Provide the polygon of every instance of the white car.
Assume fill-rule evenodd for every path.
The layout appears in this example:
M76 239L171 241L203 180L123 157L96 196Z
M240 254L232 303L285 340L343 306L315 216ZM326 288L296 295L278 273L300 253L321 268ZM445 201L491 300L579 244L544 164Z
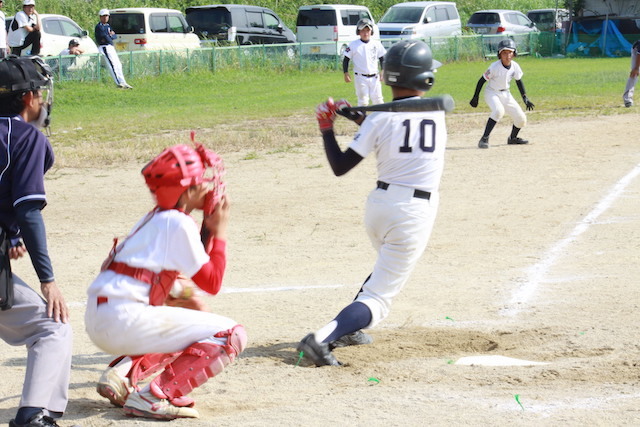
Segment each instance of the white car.
M71 19L63 15L47 14L39 14L41 22L41 44L40 57L54 56L58 56L60 52L68 47L70 40L75 39L79 41L81 49L87 54L98 54L98 49L94 41L88 35L87 31L82 29L78 24ZM13 17L6 17L7 32L9 30ZM31 54L29 48L22 51L23 56Z

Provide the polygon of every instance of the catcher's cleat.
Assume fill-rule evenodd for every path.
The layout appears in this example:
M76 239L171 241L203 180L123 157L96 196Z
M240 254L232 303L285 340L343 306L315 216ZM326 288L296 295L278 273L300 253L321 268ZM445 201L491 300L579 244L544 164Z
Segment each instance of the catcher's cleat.
M311 333L304 337L297 346L297 350L303 352L303 356L309 358L317 367L326 366L341 366L341 364L330 351L328 343L318 343L315 338L315 334Z
M479 148L484 149L489 148L489 142L488 144L489 139L488 137L484 137L484 136L479 140L478 147Z
M168 399L161 399L155 396L150 392L133 392L128 397L123 407L125 414L129 416L141 417L165 420L171 420L179 418L199 418L199 412L191 407L182 407L173 405Z
M336 348L359 345L367 345L373 343L373 339L370 335L365 333L361 330L360 330L353 333L345 335L341 337L336 340L329 343L329 349L332 350Z
M507 144L512 145L521 145L528 144L529 141L518 137L514 138L510 138L510 136L507 141Z
M99 394L109 400L114 406L121 407L123 406L129 395L135 389L130 384L129 379L121 376L116 369L110 367L103 373L97 385L96 389Z
M46 416L43 412L39 412L31 417L26 423L21 424L17 423L14 419L10 420L9 425L11 427L60 427L52 417Z

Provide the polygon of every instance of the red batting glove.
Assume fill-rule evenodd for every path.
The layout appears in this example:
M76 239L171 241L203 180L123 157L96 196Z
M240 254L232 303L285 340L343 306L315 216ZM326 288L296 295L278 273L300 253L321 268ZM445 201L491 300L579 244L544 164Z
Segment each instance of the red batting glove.
M331 97L325 102L318 105L316 109L316 117L318 121L319 127L321 132L327 131L333 129L333 124L336 118L336 105Z

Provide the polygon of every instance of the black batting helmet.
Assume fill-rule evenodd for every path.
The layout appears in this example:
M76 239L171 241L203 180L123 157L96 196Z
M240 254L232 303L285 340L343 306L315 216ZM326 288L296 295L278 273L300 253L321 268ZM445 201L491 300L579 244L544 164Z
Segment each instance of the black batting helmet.
M3 96L15 93L33 91L50 86L52 82L52 73L50 67L39 57L34 56L30 57L21 57L10 55L0 61L0 96Z
M509 50L514 52L514 56L518 55L517 54L517 50L515 41L511 39L504 39L499 42L498 47L498 58L500 57L500 53L504 50Z
M383 72L385 85L403 87L416 90L427 91L431 88L435 81L434 74L435 70L443 64L433 59L431 50L427 44L419 40L405 40L396 43L389 49L384 57L383 68Z
M374 31L373 32L374 28L372 21L371 20L367 18L362 18L364 19L361 19L357 22L356 35L359 35L360 31L366 27L369 27L371 30L371 35L373 35Z

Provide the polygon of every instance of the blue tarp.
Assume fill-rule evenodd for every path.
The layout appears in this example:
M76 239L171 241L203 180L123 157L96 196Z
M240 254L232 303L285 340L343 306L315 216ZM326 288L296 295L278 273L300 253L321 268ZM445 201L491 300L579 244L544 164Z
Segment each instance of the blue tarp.
M605 20L603 21L593 21L573 22L572 27L572 31L570 37L571 41L567 46L566 53L573 53L582 54L586 56L590 56L589 50L596 47L600 50L599 54L611 57L616 57L629 56L632 44L624 38L618 29L618 25L616 20ZM579 40L579 33L591 35L600 35L596 40L590 43L584 43Z

